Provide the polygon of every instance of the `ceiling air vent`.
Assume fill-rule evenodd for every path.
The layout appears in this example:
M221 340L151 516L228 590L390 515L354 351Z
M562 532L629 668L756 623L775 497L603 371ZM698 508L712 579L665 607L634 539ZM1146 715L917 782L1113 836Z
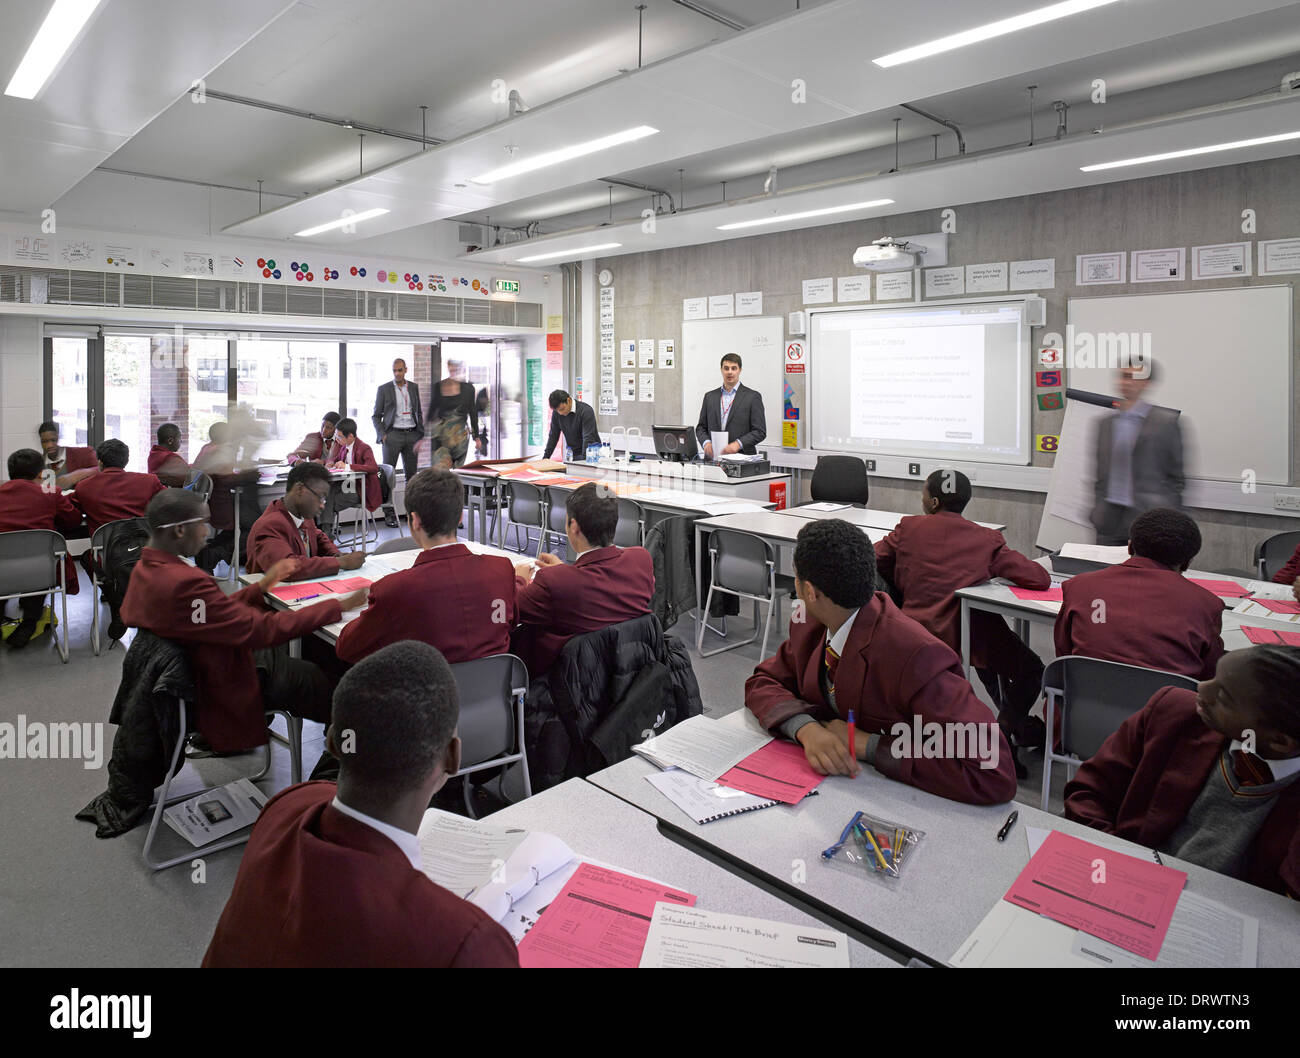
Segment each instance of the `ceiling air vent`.
M462 300L462 322L468 324L490 324L490 303L483 301L476 301Z

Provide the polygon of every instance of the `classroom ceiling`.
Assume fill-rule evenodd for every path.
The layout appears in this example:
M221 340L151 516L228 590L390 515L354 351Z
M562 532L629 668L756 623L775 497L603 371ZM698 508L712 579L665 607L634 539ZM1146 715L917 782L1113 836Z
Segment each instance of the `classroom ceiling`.
M1300 3L1252 0L1129 0L918 62L881 70L869 61L878 54L1042 6L1044 0L914 0L903 6L864 0L734 0L693 4L647 0L639 39L636 5L599 0L473 5L407 0L225 0L219 5L179 5L166 0L107 0L68 60L36 102L0 97L0 215L42 209L102 166L115 171L243 188L266 187L265 211L230 225L230 233L282 238L353 209L387 208L390 214L358 226L356 242L378 248L385 233L462 220L527 230L532 253L578 245L596 227L631 231L646 206L657 207L675 245L717 238L718 214L749 208L785 212L887 176L896 202L918 208L944 204L984 183L983 170L999 172L995 198L1071 185L1077 137L1100 125L1097 149L1117 125L1262 95L1300 66ZM480 186L469 178L508 161L643 123L661 130L654 136L522 176ZM1153 126L1177 148L1180 135L1246 126L1300 130L1300 106L1247 107L1195 127L1166 119ZM7 81L50 0L0 0L0 80ZM1035 139L1052 140L1057 121L1052 101L1067 100L1069 135L1026 165L1012 162L1029 139L1029 84L1035 84ZM968 155L957 159L955 134L908 106L959 124ZM519 243L482 252L491 260L516 260L529 252ZM773 195L758 206L734 203L760 196L772 166L778 169ZM1175 164L1182 168L1247 160L1237 153ZM504 94L512 88L529 109L512 117ZM187 92L198 76L209 93L200 105ZM1106 106L1089 101L1098 78L1106 81ZM1253 156L1300 153L1298 140ZM806 102L791 99L796 78L806 85ZM896 130L900 172L892 173ZM669 191L670 199L626 184Z

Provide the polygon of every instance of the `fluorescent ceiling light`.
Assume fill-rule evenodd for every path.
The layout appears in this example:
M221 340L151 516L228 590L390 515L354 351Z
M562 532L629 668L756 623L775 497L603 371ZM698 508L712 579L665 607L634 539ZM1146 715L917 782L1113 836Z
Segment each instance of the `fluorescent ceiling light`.
M875 65L886 68L945 52L1110 4L1117 0L1069 0L1028 12L885 55L872 60Z
M596 139L539 154L532 158L501 167L471 178L472 182L479 184L488 184L601 151L622 144L635 141L658 133L658 129L642 125Z
M732 230L847 212L894 204L894 200L888 199L876 200L779 215L718 226L717 230Z
M566 250L546 253L517 259L517 263L525 263L563 257L573 257L591 252L622 247L620 243L604 243Z
M1300 131L1182 150L1080 167L1082 172L1091 172L1151 163L1180 158L1292 140L1300 138Z
M300 231L295 233L295 237L309 237L328 231L342 228L389 213L387 208L375 208L358 213L353 213L336 220Z
M55 0L55 1L5 90L6 95L32 100L45 85L74 43L91 16L100 5L101 0Z

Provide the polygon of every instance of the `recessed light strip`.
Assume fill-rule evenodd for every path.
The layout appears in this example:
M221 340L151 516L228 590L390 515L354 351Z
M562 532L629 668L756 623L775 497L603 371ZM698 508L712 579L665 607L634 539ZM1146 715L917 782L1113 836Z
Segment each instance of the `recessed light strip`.
M872 60L875 65L886 68L949 51L1117 2L1117 0L1069 0L997 21L919 45L891 53Z
M893 204L895 200L881 199L850 204L779 215L718 226L717 230L732 230L835 214L878 207Z
M32 100L39 93L77 39L90 17L103 0L55 0L5 90L6 95Z
M592 140L539 154L531 158L510 164L471 178L472 183L488 184L574 159L657 134L660 130L642 125Z
M620 248L623 244L615 243L605 243L535 255L517 259L517 263L526 263L564 257L576 257L597 251Z
M1269 144L1291 140L1300 139L1300 131L1200 147L1080 167L1081 172L1092 172L1152 163L1175 159Z
M309 237L333 230L342 228L387 214L389 210L385 208L376 208L357 213L351 213L336 220L300 231L295 233L294 237Z

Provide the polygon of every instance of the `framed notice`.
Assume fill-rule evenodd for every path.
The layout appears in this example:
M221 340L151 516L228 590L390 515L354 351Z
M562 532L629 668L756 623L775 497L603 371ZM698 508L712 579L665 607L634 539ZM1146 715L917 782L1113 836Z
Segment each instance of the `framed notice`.
M909 270L879 274L876 279L876 301L903 300L910 299L912 295L912 284L913 272Z
M1076 284L1081 286L1094 285L1123 284L1126 280L1126 265L1127 255L1123 252L1077 255L1076 260Z
M1251 258L1251 244L1246 242L1192 247L1191 271L1193 280L1248 276L1252 275Z
M925 279L925 297L962 295L965 291L965 271L961 266L926 269L924 273Z
M865 274L837 278L837 301L842 303L868 301L871 297L870 275Z
M816 279L804 280L802 284L803 304L820 304L833 302L834 296L834 277L825 277Z
M735 294L735 316L757 316L762 315L762 307L763 297L761 291L739 293Z
M1012 291L1042 289L1050 289L1055 287L1055 258L1010 262L1009 271L1009 288Z
M1132 251L1130 276L1133 283L1185 281L1185 247L1154 250Z
M712 296L708 297L708 318L720 318L731 317L735 315L733 294Z
M1008 264L1004 262L970 265L966 266L965 282L966 292L970 294L1005 292L1008 288Z
M1258 243L1259 263L1258 273L1261 277L1276 275L1300 273L1300 238L1266 241Z
M696 320L708 318L708 297L703 297L683 299L683 320Z

